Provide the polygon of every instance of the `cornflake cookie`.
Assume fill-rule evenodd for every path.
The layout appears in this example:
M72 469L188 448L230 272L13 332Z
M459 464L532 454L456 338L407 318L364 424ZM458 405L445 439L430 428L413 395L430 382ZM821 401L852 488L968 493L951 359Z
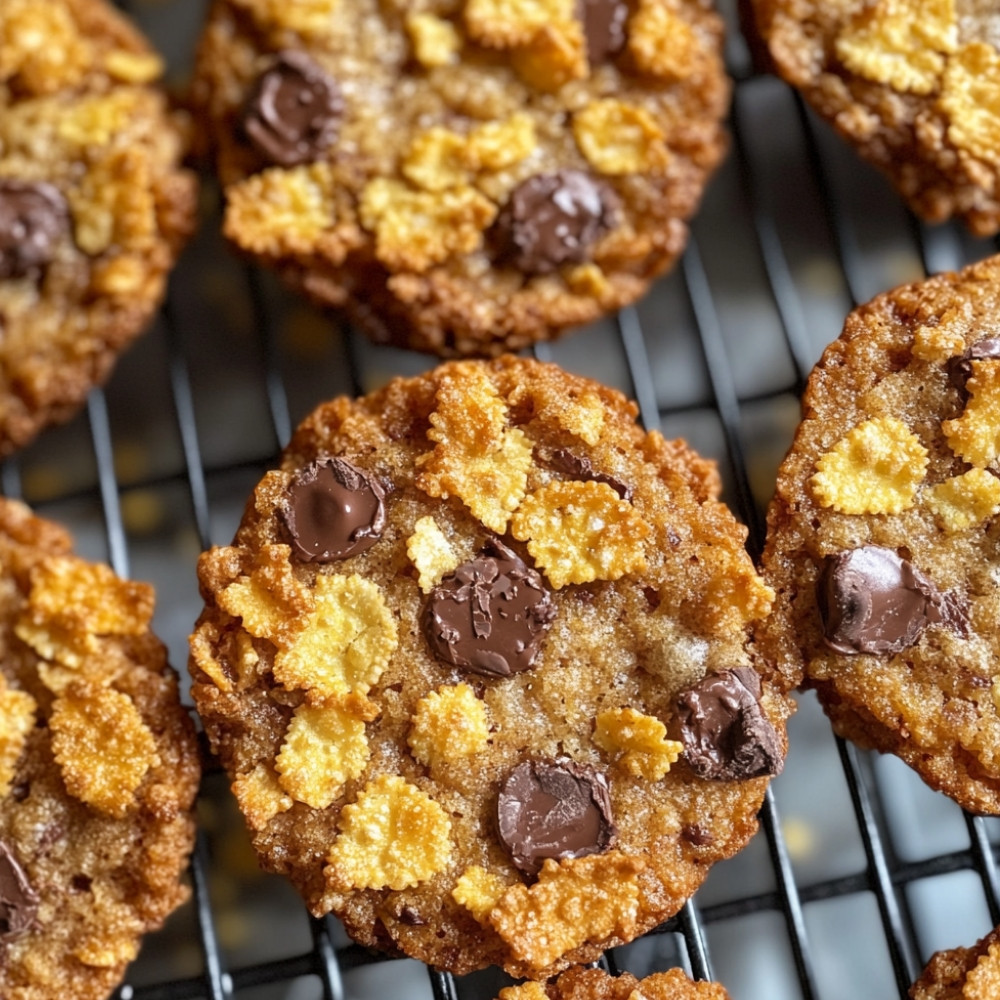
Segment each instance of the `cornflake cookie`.
M193 96L206 118L225 192L224 230L236 246L319 303L338 308L376 339L443 355L496 355L555 335L636 300L681 252L706 179L723 155L729 88L721 57L722 23L705 0L366 0L277 3L272 0L215 0L199 52Z
M298 429L281 462L256 488L232 545L203 553L198 572L206 605L192 636L193 693L209 738L229 775L263 865L290 877L316 915L334 912L356 940L460 973L497 963L517 977L543 978L646 931L680 909L715 861L735 853L752 834L768 778L782 768L789 701L749 646L750 625L768 611L773 595L759 580L743 547L745 531L719 501L717 470L685 446L636 427L636 407L616 392L547 364L507 358L453 362L355 400L340 398L318 408Z
M0 11L0 455L27 443L43 426L69 418L80 407L90 387L106 378L118 353L146 327L163 294L167 273L193 224L196 197L193 175L179 167L184 135L155 83L163 68L160 59L121 14L101 0L3 0Z
M627 972L614 977L597 968L577 968L569 969L553 981L546 983L531 981L501 990L496 1000L730 1000L728 992L718 983L702 981L692 981L682 970L677 968L647 976L641 980Z
M767 46L775 69L867 160L885 173L914 211L932 223L959 216L979 236L993 235L1000 227L1000 54L994 6L967 0L848 0L832 4L816 0L752 0L758 29Z
M109 995L138 951L141 935L156 928L190 894L181 880L194 840L193 802L200 774L194 727L179 698L177 675L167 666L164 647L149 629L154 596L150 586L117 578L106 566L85 562L72 553L70 537L55 524L35 517L19 502L0 500L0 889L0 995L6 1000L99 1000Z
M1000 994L1000 927L992 931L971 947L939 951L933 955L921 976L912 986L909 993L910 1000L991 1000Z
M769 515L763 574L778 594L773 613L758 632L761 653L791 680L804 667L806 685L815 689L837 733L866 747L897 754L930 784L974 812L1000 814L1000 642L995 625L1000 608L1000 517L1000 340L996 335L1000 303L1000 257L993 257L957 273L947 273L882 294L853 312L810 376L803 402L803 420L781 469Z

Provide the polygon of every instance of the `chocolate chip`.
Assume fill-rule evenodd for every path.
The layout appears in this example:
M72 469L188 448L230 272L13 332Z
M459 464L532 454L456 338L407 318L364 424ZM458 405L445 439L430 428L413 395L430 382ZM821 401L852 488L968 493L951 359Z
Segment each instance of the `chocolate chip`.
M499 834L517 868L529 874L537 874L545 859L577 858L610 850L617 837L617 828L612 817L610 795L605 777L592 767L569 761L525 762L515 767L502 786L498 799L497 816Z
M948 623L962 631L963 610L954 598L946 600L931 580L892 550L876 546L864 546L826 558L817 583L817 599L826 645L839 653L896 653L914 644L929 623Z
M439 658L462 669L486 676L506 676L529 669L535 662L542 640L556 614L550 596L539 574L524 563L519 556L496 539L491 539L484 547L482 554L445 577L431 593L424 610L423 627L428 643Z
M991 360L1000 359L1000 337L989 337L979 341L964 351L962 355L949 359L946 366L950 383L962 393L963 397L967 396L966 384L972 373L972 360Z
M698 824L685 824L681 830L681 836L690 843L697 847L708 846L714 843L715 837L711 830Z
M305 561L327 562L356 555L368 549L380 538L385 526L384 490L376 479L343 458L319 459L298 472L288 486L285 504L281 511L290 535L294 551Z
M313 161L330 147L336 138L344 108L342 93L336 81L305 53L292 50L279 52L273 65L258 77L248 96L241 115L241 128L247 139L268 164L290 167Z
M564 448L543 448L538 448L537 453L540 460L554 470L561 472L578 479L586 479L604 483L612 487L621 498L630 502L633 495L632 488L611 475L597 471L588 457L578 455Z
M601 63L622 50L626 40L626 23L628 15L628 6L621 0L579 0L586 41L588 61L593 66Z
M0 279L37 277L54 257L57 244L69 231L69 210L64 197L56 187L48 183L2 179L0 183Z
M614 226L620 204L617 196L608 185L581 171L564 170L554 173L530 177L517 186L498 217L496 233L501 245L501 256L509 257L514 266L527 273L548 273L567 263L580 263L588 258L591 247Z
M670 723L671 736L684 744L684 758L693 771L702 778L736 780L780 773L784 763L780 737L763 712L760 704L761 682L756 671L748 667L737 667L709 675L693 687L681 693L676 700L676 713Z
M30 885L23 869L6 843L0 840L0 942L7 942L23 935L34 928L39 900L38 895Z

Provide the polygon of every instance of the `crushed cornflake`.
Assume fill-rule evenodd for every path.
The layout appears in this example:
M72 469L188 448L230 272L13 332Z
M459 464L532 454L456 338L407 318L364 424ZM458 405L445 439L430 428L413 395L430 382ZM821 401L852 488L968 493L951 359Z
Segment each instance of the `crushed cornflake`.
M591 297L603 303L611 292L612 288L606 276L599 266L591 261L572 268L565 273L565 279L570 289L576 294Z
M506 48L529 45L541 31L551 24L564 24L573 20L574 10L574 0L467 0L464 13L465 21L469 35L484 46L496 48Z
M253 636L268 639L280 648L288 648L306 626L315 607L313 595L307 586L296 578L290 557L290 546L281 544L263 545L257 552L249 575L243 575L217 593L216 600L219 607L228 614L242 620L243 628ZM224 554L220 551L219 558L224 558Z
M331 17L341 0L295 0L291 2L284 0L233 0L237 4L250 12L260 25L269 28L286 29L299 35L320 37L330 32L331 24Z
M366 694L381 675L397 646L397 630L393 616L387 607L381 589L373 583L355 574L351 576L321 575L317 577L314 591L315 609L303 630L291 644L275 656L273 671L276 680L289 689L306 689L320 698L352 693Z
M52 739L53 756L60 767L65 786L70 794L100 811L121 818L135 805L135 793L149 770L161 764L154 736L131 699L125 694L101 685L81 682L70 686L53 704L49 722Z
M591 102L574 115L572 125L575 140L583 155L598 172L608 175L617 175L661 170L669 163L670 154L665 144L663 131L652 115L645 108L611 98Z
M585 78L589 70L585 36L582 24L577 19L552 23L542 28L527 45L517 47L511 51L511 64L517 74L528 84L543 92L554 92L572 80Z
M501 989L498 995L498 1000L548 1000L548 994L542 984L536 981L529 981L521 984ZM628 997L628 1000L641 1000L641 998Z
M623 708L599 713L596 719L593 743L615 756L617 765L631 775L653 781L662 779L679 757L684 748L682 743L666 739L666 726L658 719L631 708Z
M953 452L969 464L981 469L986 468L1000 456L1000 360L972 360L972 374L965 384L969 395L962 415L955 419L942 421L942 430Z
M458 557L432 516L426 516L417 520L414 526L414 533L406 540L407 556L418 571L418 584L422 592L426 594L438 584L444 576L453 571L458 565Z
M443 377L436 397L437 407L430 417L432 427L426 436L437 445L433 451L419 457L416 463L421 470L417 478L417 486L433 497L456 495L485 526L499 533L504 533L511 514L525 497L527 478L532 458L532 443L520 429L507 427L508 408L486 374L474 366L456 365L452 372Z
M965 347L966 335L972 323L972 305L965 301L959 301L944 310L935 322L921 325L914 332L913 355L923 361L942 363L961 354Z
M638 902L638 876L643 867L643 861L615 852L564 860L545 859L536 883L530 886L519 884L512 886L497 903L490 915L490 922L517 958L534 968L544 968L570 950L588 942L598 943L614 935L629 939L634 931Z
M66 3L61 0L4 0L0 28L0 80L17 79L18 90L36 96L50 94L77 86L93 64L95 56L94 46L85 33L79 29Z
M640 0L638 9L631 19L628 34L628 48L638 67L644 72L666 80L680 80L690 75L694 69L699 51L698 37L693 28L680 14L674 3L663 0Z
M286 731L283 745L275 761L281 787L295 799L318 809L326 808L337 798L346 782L358 776L364 771L370 756L364 724L377 716L378 709L362 695L315 704L304 703L297 708Z
M991 44L973 41L949 59L942 80L938 106L948 119L947 138L954 146L984 160L996 163L1000 158L1000 56Z
M810 480L814 496L821 505L848 514L898 513L912 506L917 489L923 479L928 461L928 453L919 440L902 421L888 416L865 421L854 428L817 461L817 471Z
M408 16L405 23L416 60L426 68L440 67L455 62L462 45L462 39L455 25L450 21L430 13L416 11Z
M526 497L512 517L511 532L519 540L524 541L537 566L543 569L552 585L558 589L569 583L579 584L597 580L615 580L628 573L642 570L646 564L643 542L652 532L651 526L606 482L587 481L553 481Z
M371 888L403 889L429 879L447 865L452 849L450 838L451 824L443 808L420 789L396 775L381 775L366 785L356 802L343 807L339 822L339 835L332 845L324 874L334 891Z
M280 786L277 775L267 764L261 763L252 770L235 778L232 784L232 791L242 813L253 830L262 830L273 817L291 808L293 800Z
M92 154L93 149L100 149L111 144L116 137L122 135L131 124L149 112L155 99L151 91L128 88L114 88L106 95L82 97L75 105L72 114L66 114L59 119L56 128L58 136L64 143L78 147L81 153Z
M164 73L164 62L158 54L151 52L138 53L120 49L109 51L104 58L104 68L109 76L124 83L139 85L152 83Z
M835 45L837 55L849 71L870 80L887 85L896 91L927 95L936 90L946 61L945 56L956 51L959 39L954 0L881 0L874 5L862 7L856 19L837 39Z
M973 968L967 973L965 982L962 987L962 1000L995 1000L1000 994L1000 943L991 943L985 953L981 955Z
M481 246L484 231L493 223L498 208L473 187L461 184L439 192L415 191L402 182L386 178L376 178L368 183L362 192L359 213L362 225L376 236L376 257L392 271L423 272L456 253L471 253Z
M928 488L924 494L927 505L936 516L945 530L950 533L966 530L977 526L1000 513L1000 480L983 469L971 469L965 473Z
M456 762L479 752L486 746L490 734L485 704L466 683L440 687L417 702L408 738L408 743L416 759L431 768L432 775L438 765Z
M85 938L73 949L72 955L84 965L97 968L115 968L131 962L138 955L138 944L136 935L142 930L139 926L132 926L129 933L116 935L111 931L95 934ZM135 916L130 914L132 924L136 924ZM114 927L121 926L113 923Z
M16 767L28 736L35 724L36 703L29 693L9 687L5 677L0 672L0 801L6 796L16 773Z
M189 638L189 646L193 664L201 671L205 673L220 690L228 693L238 688L244 688L255 675L260 659L248 634L240 629L234 637L236 655L224 662L215 655L220 637L218 628L210 622L203 622Z
M457 881L451 896L469 911L478 922L485 923L490 913L507 889L508 883L499 876L477 865L473 865L466 869Z

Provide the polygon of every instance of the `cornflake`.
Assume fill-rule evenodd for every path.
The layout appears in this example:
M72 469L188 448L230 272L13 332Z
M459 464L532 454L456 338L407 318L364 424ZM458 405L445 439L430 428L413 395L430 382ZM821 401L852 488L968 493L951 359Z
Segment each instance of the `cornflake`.
M16 76L21 89L38 96L72 88L79 84L94 62L93 45L78 28L66 4L55 0L4 0L3 16L0 20L0 80L8 80Z
M929 94L936 89L946 62L945 56L956 51L958 44L958 29L954 0L882 0L874 6L864 8L855 23L836 40L836 53L848 70L867 79L890 86L896 91Z
M508 884L500 877L477 865L473 865L466 869L459 878L451 894L455 901L467 909L479 923L485 923L490 913L507 890Z
M133 52L126 50L113 50L104 57L104 68L108 75L124 83L139 85L152 83L164 73L164 63L158 54L150 52Z
M511 531L514 537L527 543L528 551L556 590L568 583L580 584L596 580L615 580L628 573L642 570L647 565L642 543L652 533L649 524L608 484L591 480L581 481L553 481L526 497L511 519Z
M9 687L4 675L0 672L0 801L6 796L16 773L16 767L28 736L34 727L35 721L36 704L33 698L26 692Z
M517 74L528 84L544 92L554 92L572 80L585 78L589 71L584 30L580 22L575 19L551 24L544 27L537 33L529 44L515 48L511 53L511 64Z
M135 793L149 769L160 764L154 737L132 700L125 694L97 684L79 682L70 686L63 695L54 701L49 722L53 755L60 767L65 786L70 794L102 812L121 818L135 805Z
M216 649L220 639L219 629L209 622L204 622L189 638L189 646L193 663L200 670L205 673L220 690L228 693L238 688L245 687L248 681L255 675L259 659L251 638L246 632L240 630L235 633L236 656L225 664L216 657ZM236 685L231 674L235 675Z
M1000 480L983 469L973 469L961 475L951 478L938 485L928 488L925 492L926 504L938 518L946 531L950 533L969 529L978 525L1000 512Z
M967 973L966 980L962 988L962 1000L994 1000L1000 993L1000 944L992 943L984 954L979 957L975 966Z
M397 646L397 628L380 589L376 584L355 574L349 577L340 575L321 575L317 577L314 591L315 609L303 630L290 645L275 656L273 667L275 679L289 689L306 689L320 699L353 692L365 694L381 675Z
M460 684L440 687L417 702L408 739L408 743L416 759L430 767L432 774L436 766L476 754L486 746L489 734L486 707L468 684Z
M458 566L458 557L434 519L429 515L417 520L414 526L414 532L407 540L407 555L418 571L418 585L423 593L429 593L444 577Z
M485 526L502 534L512 513L524 499L533 446L521 429L507 427L508 409L488 376L474 367L460 366L454 374L444 377L436 396L437 408L429 417L432 427L426 435L437 444L433 451L418 458L417 463L421 471L416 480L418 487L434 497L456 495Z
M429 879L448 864L451 853L451 823L442 807L418 788L397 775L381 775L368 783L355 802L344 807L339 822L339 834L331 848L324 874L334 891L371 888L403 889Z
M465 21L469 35L485 46L496 48L506 48L530 44L541 31L551 24L567 23L573 20L574 9L573 0L468 0L465 6Z
M291 2L284 0L234 0L237 4L249 10L257 22L266 27L286 29L299 35L319 37L329 32L331 23L331 16L341 0L295 0Z
M966 335L970 327L972 319L972 307L968 302L960 301L943 311L937 321L920 326L914 331L913 352L914 356L924 361L942 363L962 353L965 346Z
M616 852L559 861L546 859L534 885L516 884L507 891L490 914L490 922L510 947L515 957L535 968L544 968L570 950L588 942L599 942L613 935L629 939L633 935L638 904L638 875L643 867L642 861Z
M611 98L591 102L574 115L572 125L575 140L582 154L598 172L608 175L617 175L661 170L669 163L670 155L664 141L664 133L654 118L645 108Z
M318 809L326 808L336 799L346 782L360 775L368 763L370 753L365 731L365 723L377 717L378 711L366 698L357 696L339 701L335 699L319 704L304 703L297 708L286 731L284 742L275 762L281 787L295 799Z
M263 829L274 816L286 811L293 805L293 800L280 786L275 772L268 765L261 763L249 772L237 776L232 783L232 790L241 811L254 831Z
M409 14L405 22L416 60L427 69L455 63L462 44L461 36L453 23L430 13L420 12Z
M938 105L949 120L947 135L949 141L957 147L985 160L995 162L1000 158L1000 63L1000 56L992 46L982 42L974 42L965 46L950 59L943 75Z
M972 376L965 382L969 397L962 415L956 419L943 421L941 425L944 434L953 452L965 461L978 468L985 468L1000 457L1000 361L988 360L972 360Z
M699 49L698 38L692 26L680 16L673 4L662 0L640 0L639 9L631 20L628 35L628 47L637 65L642 71L666 80L679 80L689 76L694 69Z
M594 743L609 753L617 755L617 764L630 775L653 781L662 779L679 757L684 748L682 743L666 739L666 726L657 718L643 714L632 708L603 711L597 716L594 735Z
M521 984L501 989L498 996L498 1000L548 1000L548 994L541 983L534 981L529 981ZM635 1000L631 996L628 1000Z
M928 461L928 454L916 435L902 422L894 418L884 417L865 421L854 428L817 461L817 471L810 480L814 495L820 504L846 514L899 513L912 505L916 491L924 476Z

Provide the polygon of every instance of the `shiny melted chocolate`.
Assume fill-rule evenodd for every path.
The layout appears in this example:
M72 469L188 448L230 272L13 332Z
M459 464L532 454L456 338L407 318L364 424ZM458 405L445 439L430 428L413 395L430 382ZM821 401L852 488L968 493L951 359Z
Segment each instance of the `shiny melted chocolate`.
M962 355L950 359L946 365L950 383L957 388L963 395L967 396L966 384L972 373L972 361L1000 359L1000 337L988 337L979 341L964 351Z
M623 50L626 39L626 23L629 11L627 4L619 0L579 0L586 41L588 60L591 66L598 65Z
M44 182L29 182L9 178L0 180L0 280L14 278L37 277L52 260L58 243L69 232L70 220L68 205L60 191L52 185Z
M6 843L0 840L0 943L16 939L33 929L38 909L39 897L29 883L25 872Z

